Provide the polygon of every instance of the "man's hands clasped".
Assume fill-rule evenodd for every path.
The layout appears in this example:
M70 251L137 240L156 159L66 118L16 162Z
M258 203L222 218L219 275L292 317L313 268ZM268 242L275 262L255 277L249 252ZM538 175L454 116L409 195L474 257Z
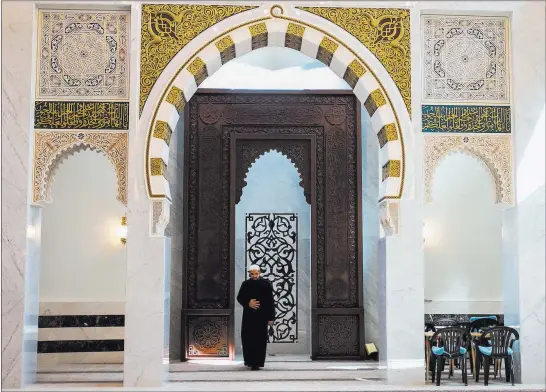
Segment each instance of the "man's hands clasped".
M249 307L255 310L258 310L260 307L260 302L255 299L251 299L249 303ZM273 325L274 323L274 321L268 321L268 325Z

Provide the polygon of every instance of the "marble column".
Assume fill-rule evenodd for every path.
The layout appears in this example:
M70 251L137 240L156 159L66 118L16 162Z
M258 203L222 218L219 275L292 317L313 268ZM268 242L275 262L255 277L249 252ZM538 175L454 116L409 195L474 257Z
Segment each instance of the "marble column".
M545 168L545 44L544 2L520 2L513 13L512 22L513 125L513 154L515 174L516 205L505 212L503 224L504 260L505 269L504 290L505 324L519 326L520 342L516 355L518 378L525 384L544 384L546 378L545 305Z
M127 245L127 262L125 330L124 367L124 387L159 387L164 385L168 378L169 355L170 291L170 261L171 257L170 238L162 236L151 237L149 231L150 213L149 200L133 201L129 200L127 219L128 224Z
M137 87L131 91L130 112L127 225L127 256L124 367L124 387L162 387L168 377L169 356L170 258L170 239L165 237L164 229L168 222L169 203L165 201L155 201L156 212L160 211L152 225L152 202L147 195L143 169L146 136L148 128L148 116L139 119L139 92ZM139 74L140 36L140 4L133 2L131 12L131 33L130 54L131 86L138 86Z
M377 307L379 265L377 252L379 235L379 207L377 202L379 193L379 151L376 136L373 131L370 118L364 107L361 112L361 139L363 155L361 160L362 166L362 205L363 265L363 285L365 342L379 345L378 305Z
M27 242L27 247L25 273L25 287L23 349L22 357L23 361L23 374L22 385L34 384L36 380L37 362L38 358L37 353L38 331L39 303L39 293L41 262L42 216L42 206L38 205L31 205L28 211Z
M39 211L29 212L29 181L32 164L32 119L33 111L34 39L35 11L32 2L4 1L2 5L2 51L4 55L2 63L2 224L2 388L17 388L34 381L36 368L36 354L32 355L32 349L36 344L37 313L33 312L38 296L37 279L36 265L31 262L31 254L36 256L34 251L30 253L27 247L27 241L34 244L39 256L39 237L27 238L27 225L38 223L38 228L29 232L39 233Z
M424 268L422 226L422 205L415 201L404 200L397 202L388 202L386 213L382 212L382 222L389 221L385 226L387 235L379 240L378 255L380 267L379 292L378 298L380 339L379 352L380 363L387 367L388 384L420 385L424 383L425 376L424 361L423 321L424 307Z
M184 199L183 195L184 177L184 121L179 121L176 128L171 137L170 143L168 179L171 192L172 202L170 208L170 219L165 231L165 235L171 239L171 259L170 316L170 329L169 356L171 362L180 362L182 351L181 342L182 324L182 300L183 268L182 263L184 255L183 251L184 221Z

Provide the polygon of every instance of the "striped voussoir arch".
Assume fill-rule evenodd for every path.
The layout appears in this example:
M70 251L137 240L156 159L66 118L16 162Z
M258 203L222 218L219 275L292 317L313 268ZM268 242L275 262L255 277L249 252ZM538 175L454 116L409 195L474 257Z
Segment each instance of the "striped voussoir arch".
M170 192L167 177L167 166L169 159L169 144L172 133L186 104L204 80L218 70L222 65L235 58L262 47L285 47L297 50L310 57L320 60L353 88L353 92L362 103L370 116L373 129L376 133L380 150L379 158L382 165L382 182L379 200L401 198L404 179L404 146L399 122L388 97L375 75L355 53L333 37L308 25L283 19L269 19L237 28L213 41L199 51L185 64L168 86L152 121L152 126L149 132L146 155L147 163L146 174L149 197L170 199Z

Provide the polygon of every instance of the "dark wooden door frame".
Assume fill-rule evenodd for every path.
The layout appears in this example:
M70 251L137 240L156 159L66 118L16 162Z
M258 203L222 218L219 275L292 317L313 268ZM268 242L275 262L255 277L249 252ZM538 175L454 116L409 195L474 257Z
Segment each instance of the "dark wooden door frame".
M311 190L311 280L312 284L311 297L316 302L316 271L316 252L313 250L316 245L316 136L313 134L286 135L282 134L250 134L232 134L230 140L230 267L232 275L230 291L234 294L230 298L230 308L234 309L235 305L236 290L235 283L235 249L236 221L235 221L237 170L239 163L237 157L237 144L239 141L286 140L290 141L297 140L310 140L310 159L309 166ZM235 340L234 333L235 329L233 326L230 330L230 338L233 343ZM294 162L294 164L299 171L303 168L298 168ZM246 167L244 171L248 171L249 167Z
M340 345L339 335L334 333L338 327L342 329L347 327L349 320L352 325L358 324L356 329L360 331L357 338L358 355L343 355L345 359L365 357L363 297L362 281L363 277L362 252L362 202L361 198L362 182L361 159L362 155L360 113L361 105L356 100L354 119L356 142L356 211L355 224L357 253L356 251L357 296L355 305L333 305L339 307L326 307L327 298L325 303L318 304L317 274L316 249L312 248L312 327L312 359L340 358L336 355L330 356L320 353L320 348L316 338L321 334L322 344L328 345L329 341L339 339L333 343ZM229 181L230 217L230 259L229 263L230 275L230 283L229 308L215 309L189 309L187 287L183 288L183 330L187 327L185 320L188 316L200 316L225 317L233 321L235 301L234 260L234 243L233 239L234 211L234 172L237 166L231 164L234 160L234 150L232 146L239 140L279 139L292 140L303 138L309 135L299 134L278 134L272 133L263 135L238 133L230 133L230 177ZM198 94L249 95L291 95L336 96L353 95L352 91L339 90L268 91L244 90L200 89ZM312 206L312 213L316 223L312 223L312 246L316 248L317 240L316 209L313 204L316 206L316 155L313 154L315 161L312 165L314 178L312 195L313 199ZM232 325L228 330L228 339L231 347L234 342L234 329ZM182 347L187 347L187 342L183 342L189 331L182 331ZM185 126L185 151L188 147L188 130ZM184 225L187 229L187 201L185 204ZM187 278L187 261L183 267L185 281ZM186 122L188 125L189 104L185 113ZM185 154L185 171L188 167L187 154ZM233 359L233 351L230 346L229 358ZM185 244L187 244L187 230L184 230ZM298 127L313 126L293 123ZM185 176L184 181L187 187L188 176ZM282 121L284 126L290 126ZM269 122L269 126L276 124Z

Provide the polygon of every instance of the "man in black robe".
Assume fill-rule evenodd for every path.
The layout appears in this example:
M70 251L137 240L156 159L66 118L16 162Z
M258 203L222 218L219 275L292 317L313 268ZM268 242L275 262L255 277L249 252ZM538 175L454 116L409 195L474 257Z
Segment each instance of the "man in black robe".
M259 368L264 366L266 354L266 348L268 337L268 326L273 324L275 313L273 290L272 285L266 280L260 277L260 267L256 265L249 266L249 273L250 279L243 282L238 293L237 300L244 309L243 313L241 333L243 349L243 353L245 365L251 367L252 370L259 370Z

